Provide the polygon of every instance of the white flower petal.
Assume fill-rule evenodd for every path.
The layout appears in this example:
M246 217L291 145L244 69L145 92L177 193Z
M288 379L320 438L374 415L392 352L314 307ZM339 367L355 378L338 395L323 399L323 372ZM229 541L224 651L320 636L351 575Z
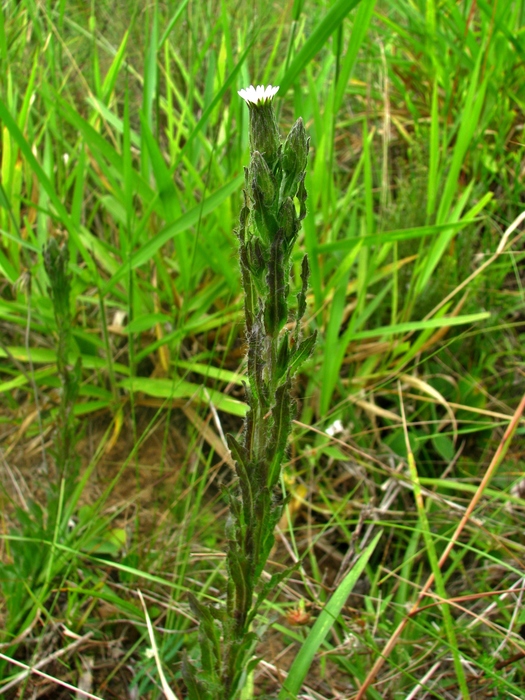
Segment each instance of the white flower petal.
M250 87L237 91L241 98L245 100L248 106L263 104L272 100L278 91L280 86L275 86L269 85L267 86L259 85L255 87L251 84Z
M330 436L334 436L344 431L344 428L342 423L341 420L336 420L335 422L326 428L325 432Z

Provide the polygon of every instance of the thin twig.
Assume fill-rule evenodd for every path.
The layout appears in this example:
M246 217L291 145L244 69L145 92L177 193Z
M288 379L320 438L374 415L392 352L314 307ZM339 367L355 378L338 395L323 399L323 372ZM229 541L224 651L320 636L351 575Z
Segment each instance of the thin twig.
M35 666L31 666L0 653L0 658L18 667L25 669L23 673L19 674L15 679L5 686L0 689L0 694L4 694L8 689L16 685L22 680L31 674L34 674L44 678L60 686L68 689L93 700L105 700L99 696L90 693L64 681L39 670L40 667L61 656L72 649L73 647L77 646L88 637L92 635L89 633L64 649L56 652L40 662Z

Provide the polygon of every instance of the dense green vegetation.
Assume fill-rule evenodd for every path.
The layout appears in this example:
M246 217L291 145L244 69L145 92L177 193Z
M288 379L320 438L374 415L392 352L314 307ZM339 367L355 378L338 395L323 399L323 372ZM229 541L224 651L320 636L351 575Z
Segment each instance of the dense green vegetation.
M295 391L298 408L282 484L289 497L265 577L300 563L265 600L257 622L259 663L242 691L245 698L523 698L525 490L520 442L525 384L522 346L525 74L524 0L297 0L284 4L156 0L150 3L4 0L0 23L0 514L0 692L7 697L75 698L124 698L187 697L181 673L183 653L198 664L197 624L187 593L212 603L224 598L226 500L223 489L235 478L225 434L239 435L245 415L243 309L236 236L248 150L248 110L236 91L253 83L281 85L275 103L282 134L301 116L311 141L306 177L307 211L291 264L298 285L305 252L311 269L303 336L318 331L317 347L298 375Z

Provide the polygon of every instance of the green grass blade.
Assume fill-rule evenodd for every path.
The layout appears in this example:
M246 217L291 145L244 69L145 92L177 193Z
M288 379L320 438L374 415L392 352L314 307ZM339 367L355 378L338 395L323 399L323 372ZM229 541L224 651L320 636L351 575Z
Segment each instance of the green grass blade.
M427 220L434 214L437 198L439 158L439 114L438 91L437 79L434 84L432 99L430 141L429 168L428 177L427 200Z
M212 404L217 409L236 416L245 417L247 409L246 404L219 391L200 384L195 384L182 380L175 380L151 378L136 377L123 380L119 383L120 388L141 392L148 396L170 400L183 399L191 399L206 405Z
M184 0L180 2L175 13L169 22L167 26L158 43L158 50L160 50L164 45L179 18L186 7L188 3L188 0Z
M202 115L189 136L187 141L184 145L179 154L175 167L179 164L190 145L206 123L215 108L222 100L227 91L234 82L237 75L243 66L254 42L253 38L241 55L237 63L224 83L211 102L204 111Z
M437 215L437 223L445 223L459 184L459 178L464 162L467 151L476 131L484 102L488 79L486 78L478 85L479 76L483 54L480 50L476 65L472 74L468 91L465 102L451 163Z
M368 128L366 120L363 123L363 134L364 182L365 193L364 194L365 216L367 235L373 235L375 228L374 203L374 190L373 185L371 145L368 133Z
M4 102L0 98L0 118L14 140L33 171L43 189L46 193L53 205L59 218L68 231L87 266L93 272L95 272L93 262L80 237L78 231L57 194L50 180L42 167L33 154L31 146L27 142Z
M103 81L102 88L102 95L104 102L108 102L113 92L126 51L129 34L129 30L125 33L118 50L106 75Z
M343 239L328 243L322 243L315 246L316 253L324 253L348 250L358 246L373 246L388 243L405 241L433 235L448 231L458 232L463 228L477 221L477 219L465 216L461 221L451 222L447 224L423 226L405 229L386 231L376 234Z
M5 29L5 19L4 10L0 14L0 57L3 62L7 59L8 51L7 41Z
M357 56L367 33L375 6L377 0L365 0L360 6L356 13L348 46L344 59L342 63L337 83L334 100L333 110L334 114L338 113L340 109L356 62Z
M292 61L285 73L280 80L278 84L280 85L279 96L282 98L300 73L319 51L322 48L329 37L340 25L349 12L361 1L359 0L338 0L332 6L322 21L317 25L309 38ZM365 0L365 2L370 2L370 0Z
M335 622L343 606L365 568L381 537L383 532L378 532L374 539L361 555L359 559L343 580L326 605L316 621L312 629L293 662L277 700L292 700L296 698L306 677L317 651Z
M335 291L330 307L330 315L324 338L324 355L320 402L320 413L325 416L328 411L331 397L339 376L340 365L336 360L340 354L338 350L342 324L344 319L344 312L347 301L347 286L351 267L361 248L357 248L347 255L349 265L345 260L342 266L345 271Z
M460 325L466 325L490 318L490 312L480 312L480 313L451 317L434 318L424 321L406 322L374 329L361 331L354 334L352 340L380 337L387 337L399 333L405 333L433 328L437 328Z
M154 129L154 111L155 99L157 95L158 77L157 54L158 32L158 3L154 2L152 22L149 41L145 53L143 96L141 115L143 119L147 124L152 133ZM149 151L146 149L141 149L141 171L145 181L149 183L150 168Z

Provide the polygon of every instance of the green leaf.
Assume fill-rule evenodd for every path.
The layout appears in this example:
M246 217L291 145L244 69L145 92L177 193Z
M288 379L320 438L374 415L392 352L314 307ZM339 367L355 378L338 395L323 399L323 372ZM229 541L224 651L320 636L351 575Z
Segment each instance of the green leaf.
M358 246L370 246L380 245L391 242L402 241L424 237L437 234L443 232L453 231L458 232L463 228L476 222L479 219L469 218L471 219L463 218L461 221L451 222L447 224L439 224L390 231L386 231L376 234L343 239L336 241L315 246L315 253L324 253L351 249Z
M143 332L152 328L159 323L169 323L173 321L173 319L165 314L161 313L148 313L135 317L123 330L123 332L130 334Z
M254 520L254 498L252 481L254 474L250 468L247 450L241 445L237 441L232 435L227 434L227 442L235 462L235 468L239 481L242 496L243 510L246 525L253 526ZM236 498L235 493L230 493L230 498Z
M173 400L180 399L190 399L208 404L213 403L215 408L237 416L244 417L247 410L247 405L214 389L180 380L135 377L123 380L119 383L119 387L135 392L139 391L149 396Z
M129 36L129 28L125 33L118 50L108 71L104 79L102 86L102 95L105 102L108 102L113 92L119 73L125 53Z
M358 5L360 0L338 0L332 6L322 21L316 27L309 38L292 61L285 74L279 81L280 88L279 95L282 98L300 73L313 58L322 48L330 36L340 25L349 12Z
M305 360L306 361L313 351L317 337L317 330L313 334L301 342L293 355L292 361L289 366L289 371L292 376L296 373Z
M221 651L219 635L219 631L215 623L215 620L207 606L199 602L195 595L189 590L188 597L191 609L200 622L199 629L199 644L201 648L201 658L202 670L207 681L212 685L217 682L217 674Z
M432 437L432 443L434 447L438 453L446 462L450 462L453 458L455 453L454 444L452 440L448 436L439 434Z
M158 43L158 50L160 50L168 38L173 28L187 5L189 0L182 0L178 5L174 15L169 22L163 34Z
M268 475L268 484L269 488L273 488L277 483L280 473L283 458L291 430L292 415L295 408L295 402L291 397L291 376L289 372L286 381L278 387L275 393L275 403L272 409L272 428L271 439L268 445L268 459L270 462L270 472Z
M297 561L293 566L283 569L282 571L272 575L270 579L264 583L257 597L256 603L253 607L248 620L248 624L251 624L255 617L260 606L268 597L271 592L282 582L290 577L293 573L299 569L301 565L301 561Z
M271 244L270 257L266 279L268 287L268 293L264 305L264 322L266 331L269 336L274 336L283 326L287 318L287 302L285 290L286 287L283 254L283 230L280 228Z
M437 328L461 325L466 325L490 318L490 312L480 312L480 313L461 316L433 318L428 320L402 323L392 325L358 332L352 336L352 340L378 337L385 337L399 333L405 333L433 328Z
M160 148L151 131L148 123L143 114L140 114L141 126L141 134L148 151L157 187L157 191L164 208L164 218L170 222L180 216L180 207L176 190L172 174L166 164ZM183 267L182 261L180 266Z
M184 654L182 664L182 676L188 692L188 696L190 700L212 700L203 683L198 679L197 674L198 672L194 665L190 662L186 654Z
M341 67L337 82L336 91L334 99L333 111L336 115L341 107L356 61L359 50L367 33L371 18L376 4L376 0L366 0L361 5L356 13L352 28L352 32L348 43L348 47L343 61Z
M355 565L343 580L326 605L316 621L312 629L293 662L277 700L294 700L299 692L313 661L315 655L337 618L350 593L364 570L382 535L380 531L361 555Z

